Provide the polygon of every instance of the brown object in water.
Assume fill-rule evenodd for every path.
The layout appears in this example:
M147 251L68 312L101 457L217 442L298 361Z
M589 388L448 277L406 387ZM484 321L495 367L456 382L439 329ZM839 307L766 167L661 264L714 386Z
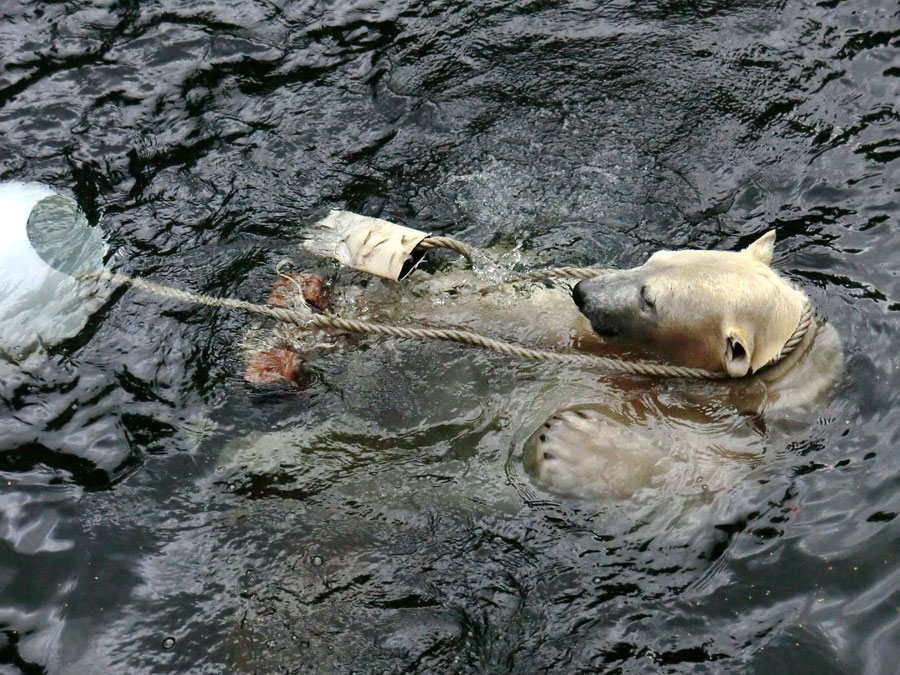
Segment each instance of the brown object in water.
M299 291L306 303L322 311L326 311L330 306L330 294L325 280L321 275L310 273L296 273L282 276L274 284L268 299L268 304L278 307L291 308L293 304L293 299L297 297Z
M302 369L303 359L293 351L282 348L277 348L270 350L253 352L249 358L244 374L244 380L252 384L267 384L285 381L295 386L299 386L302 379Z

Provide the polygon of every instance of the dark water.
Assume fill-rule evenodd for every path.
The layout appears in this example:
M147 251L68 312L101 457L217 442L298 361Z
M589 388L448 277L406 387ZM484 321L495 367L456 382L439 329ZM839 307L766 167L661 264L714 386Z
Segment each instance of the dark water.
M900 655L900 427L894 357L898 338L900 165L900 9L890 1L350 3L0 1L0 180L42 180L75 197L120 254L119 269L197 290L262 301L281 258L338 273L294 250L301 227L334 206L410 223L476 243L517 242L545 263L635 265L662 247L735 248L772 226L779 232L776 266L803 287L844 338L846 373L830 401L789 425L763 465L701 507L672 516L664 505L600 505L554 497L533 487L515 459L523 438L553 407L554 381L576 375L446 346L366 343L313 360L304 391L251 389L241 381L244 316L162 302L132 291L118 293L87 329L35 368L0 365L0 673L588 672L896 673Z

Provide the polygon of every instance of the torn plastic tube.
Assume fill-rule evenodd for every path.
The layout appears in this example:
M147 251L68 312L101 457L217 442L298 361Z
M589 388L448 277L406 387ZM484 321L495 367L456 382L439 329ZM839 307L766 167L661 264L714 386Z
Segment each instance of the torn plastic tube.
M426 251L416 249L430 234L380 219L359 215L348 211L332 210L327 217L313 225L301 246L305 249L320 256L334 258L342 264L356 270L395 281L403 278L414 268Z

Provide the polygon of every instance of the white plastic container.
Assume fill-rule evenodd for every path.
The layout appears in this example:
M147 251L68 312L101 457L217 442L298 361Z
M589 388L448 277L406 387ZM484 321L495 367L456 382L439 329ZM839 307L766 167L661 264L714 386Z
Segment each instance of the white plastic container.
M104 303L110 292L105 286L74 278L102 270L107 248L99 228L92 227L73 200L59 195L47 186L36 183L0 182L0 358L19 362L47 347L78 334L92 314Z

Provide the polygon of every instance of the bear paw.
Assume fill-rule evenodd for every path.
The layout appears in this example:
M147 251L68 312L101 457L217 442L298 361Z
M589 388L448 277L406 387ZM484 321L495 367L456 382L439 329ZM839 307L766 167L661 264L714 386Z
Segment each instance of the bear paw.
M550 417L532 436L526 444L523 459L526 469L536 482L555 492L583 497L623 499L631 496L640 489L660 484L672 461L660 446L650 437L636 433L619 422L592 408L575 408L558 412Z

